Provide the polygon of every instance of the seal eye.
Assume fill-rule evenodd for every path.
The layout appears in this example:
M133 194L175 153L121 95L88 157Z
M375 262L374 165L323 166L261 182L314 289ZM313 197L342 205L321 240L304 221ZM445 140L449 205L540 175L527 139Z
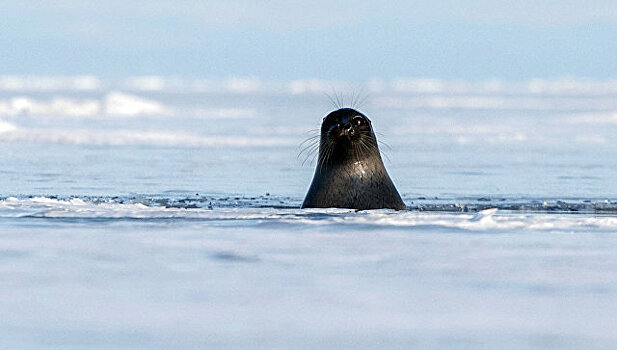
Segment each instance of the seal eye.
M357 126L359 126L363 125L365 121L363 120L365 119L360 116L356 116L352 119L352 123Z

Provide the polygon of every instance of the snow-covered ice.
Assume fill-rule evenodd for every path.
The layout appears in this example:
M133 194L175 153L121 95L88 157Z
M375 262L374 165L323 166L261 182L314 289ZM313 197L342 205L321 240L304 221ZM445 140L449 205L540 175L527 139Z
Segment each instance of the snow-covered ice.
M65 77L0 77L0 347L14 349L119 348L314 349L358 348L495 349L614 349L617 345L617 162L615 82L566 81L472 82L406 78L376 79L359 84L323 80L267 81L251 78L198 79L149 76L112 80L89 76ZM322 118L332 107L327 96L335 88L349 101L367 97L360 109L370 117L381 141L387 168L410 210L405 211L299 210L314 164L305 166L298 145L315 133Z

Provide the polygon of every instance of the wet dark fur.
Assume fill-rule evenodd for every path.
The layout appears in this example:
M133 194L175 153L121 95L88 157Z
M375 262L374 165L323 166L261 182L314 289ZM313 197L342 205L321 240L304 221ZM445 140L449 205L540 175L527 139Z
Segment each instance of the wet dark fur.
M400 210L406 207L388 174L384 166L370 120L360 112L350 108L342 108L328 114L322 122L319 149L319 155L317 165L311 185L302 206L304 208L345 208L365 210L386 208Z

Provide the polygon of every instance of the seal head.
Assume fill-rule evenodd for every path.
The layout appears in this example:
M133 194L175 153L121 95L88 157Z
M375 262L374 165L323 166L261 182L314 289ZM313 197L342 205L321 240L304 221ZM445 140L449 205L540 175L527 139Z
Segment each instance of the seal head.
M302 206L304 208L346 208L363 210L368 209L379 209L386 208L399 210L407 209L384 166L371 122L365 115L352 108L343 108L332 112L324 118L321 127L318 162L311 185Z

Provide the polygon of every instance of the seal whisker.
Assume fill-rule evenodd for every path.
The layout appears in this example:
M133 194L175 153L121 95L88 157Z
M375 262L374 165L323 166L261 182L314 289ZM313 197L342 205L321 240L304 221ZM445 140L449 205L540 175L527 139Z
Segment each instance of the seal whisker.
M318 140L320 136L321 135L313 135L315 136L311 136L304 140L300 145L302 145L307 142L312 141Z
M341 109L342 108L345 106L345 96L343 92L344 91L340 91Z
M392 148L389 144L384 141L378 140L379 144L383 145L384 146L389 150L390 150L391 152Z
M309 158L314 155L315 155L317 150L318 150L318 147L314 146L312 146L304 149L298 154L297 159L300 159L303 155L305 158L305 160L302 162L305 163L307 157L308 158Z
M310 140L306 140L308 141L305 141L306 145L300 150L297 156L297 159L300 159L305 154L305 158L302 164L303 166L306 162L307 158L309 158L313 155L315 154L319 147L319 141L317 140L313 140L312 139L310 143L306 143Z
M375 134L380 136L380 140L379 138L378 142L383 145L390 150L392 150L392 147L386 142L381 139L386 137L383 133L377 132L375 132Z
M329 160L331 155L332 155L333 149L329 143L327 143L326 146L326 155L323 160L324 160L322 167L325 170L327 170Z
M381 153L384 157L385 156L386 159L390 164L391 160L391 159L388 153L384 151L381 151Z
M356 93L356 89L355 86L352 92L352 94L350 106L351 108L355 108L355 102L357 97Z
M308 143L300 150L300 154L304 153L307 150L315 148L315 149L319 147L319 142L318 140L314 140L310 143Z
M375 151L372 149L371 148L364 139L361 139L358 143L363 149L366 153L371 154L375 154Z
M325 160L326 156L324 154L324 156L320 158L320 162L318 166L319 168L319 173L322 173L325 169Z
M360 153L358 149L360 147L359 144L355 143L353 145L352 143L353 155L353 159L357 160L355 161L360 161L359 153L360 155Z
M327 97L334 107L335 108L340 108L337 104L333 98L330 94L324 92L323 94Z
M319 160L317 166L318 171L321 173L321 169L322 169L325 156L326 146L322 141L320 141L319 150Z
M359 100L357 105L358 106L354 107L359 109L362 108L370 96L368 93L360 100Z
M336 108L342 108L341 99L340 101L339 96L335 88L332 84L330 84L332 91L334 95L334 97L336 101Z
M317 148L318 148L319 140L314 140L309 143L307 143L301 148L300 153L302 153L308 149Z
M317 154L314 149L312 151L308 153L302 163L302 166L304 166L309 159L311 159L310 163L311 165L314 161Z
M317 145L311 145L306 147L299 152L297 156L297 160L304 156L304 160L301 165L305 165L304 164L308 158L312 158L311 157L316 155L319 148L319 146Z
M365 92L366 86L364 85L362 85L356 95L355 91L357 91L354 88L354 98L352 99L351 108L359 108L361 107L361 103L359 103L363 98L362 94Z
M353 143L354 155L356 159L357 160L359 161L361 157L358 155L362 153L362 152L357 151L359 150L361 151L365 150L365 147L364 142L361 138L358 142Z
M337 99L339 102L339 108L342 108L344 104L343 101L342 93L337 91Z
M300 148L307 143L312 142L316 142L320 136L321 135L315 135L308 138L301 143L300 143L298 147Z

